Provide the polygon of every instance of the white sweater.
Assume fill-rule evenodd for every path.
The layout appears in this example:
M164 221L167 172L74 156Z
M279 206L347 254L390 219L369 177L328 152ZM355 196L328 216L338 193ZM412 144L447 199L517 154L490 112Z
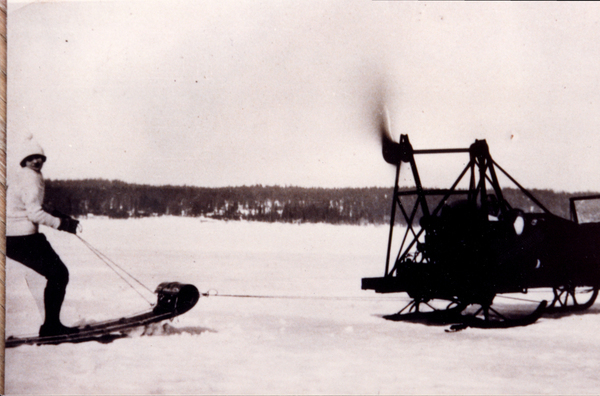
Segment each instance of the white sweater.
M38 225L40 224L57 229L61 223L60 219L49 214L42 209L42 205L44 197L44 182L42 174L35 171L29 168L25 167L16 169L8 177L6 208L6 236L21 236L34 234L38 232Z

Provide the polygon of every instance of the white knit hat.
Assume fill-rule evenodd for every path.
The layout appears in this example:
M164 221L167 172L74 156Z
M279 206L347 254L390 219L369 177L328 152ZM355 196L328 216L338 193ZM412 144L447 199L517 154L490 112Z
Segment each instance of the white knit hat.
M15 149L18 154L16 159L18 160L21 167L25 166L25 160L31 156L38 155L42 157L44 161L46 161L46 157L42 148L39 144L33 137L30 133L23 138L22 142L17 143L18 147Z

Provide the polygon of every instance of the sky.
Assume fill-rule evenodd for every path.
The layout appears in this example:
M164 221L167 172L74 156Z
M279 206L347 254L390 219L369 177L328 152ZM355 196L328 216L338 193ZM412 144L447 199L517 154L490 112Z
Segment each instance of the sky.
M215 0L197 1L51 1L19 3L8 0L8 154L21 134L32 133L47 153L44 177L54 179L100 178L155 185L233 186L262 184L325 187L392 187L395 168L383 161L374 114L384 105L388 112L392 137L407 134L415 149L467 147L477 139L487 139L493 158L525 187L573 191L600 191L600 4L594 2L420 2L348 0L315 1ZM449 187L468 159L463 154L416 158L425 185Z

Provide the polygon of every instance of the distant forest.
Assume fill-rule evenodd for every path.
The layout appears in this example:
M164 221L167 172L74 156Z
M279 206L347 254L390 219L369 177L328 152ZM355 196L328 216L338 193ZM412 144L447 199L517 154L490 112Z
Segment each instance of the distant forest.
M46 180L46 206L75 217L104 216L111 218L128 218L169 215L176 216L203 217L228 220L245 220L271 222L325 223L338 224L389 224L393 188L315 188L264 186L249 186L212 188L185 186L156 186L133 184L117 181L89 179L85 180ZM530 192L553 213L565 218L569 217L569 197L573 194L535 189ZM532 202L517 189L504 189L503 193L511 206L528 211L537 211ZM411 201L402 201L411 206Z

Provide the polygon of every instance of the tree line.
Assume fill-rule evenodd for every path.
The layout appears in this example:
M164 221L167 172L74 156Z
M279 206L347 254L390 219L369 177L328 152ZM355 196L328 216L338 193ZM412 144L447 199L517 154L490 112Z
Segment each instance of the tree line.
M364 188L316 188L269 186L263 185L213 188L188 186L153 186L98 179L81 180L47 180L45 196L47 206L75 217L104 216L111 218L128 218L170 215L175 216L206 217L216 219L279 222L350 224L389 224L392 202L393 188L374 187ZM569 194L550 190L531 190L532 194L552 212L562 217L569 218ZM504 189L503 193L512 206L527 211L535 210L532 202L517 189ZM404 197L403 203L409 211L414 203L414 197ZM430 208L435 207L435 197L431 197ZM402 222L402 218L398 213L398 220Z

